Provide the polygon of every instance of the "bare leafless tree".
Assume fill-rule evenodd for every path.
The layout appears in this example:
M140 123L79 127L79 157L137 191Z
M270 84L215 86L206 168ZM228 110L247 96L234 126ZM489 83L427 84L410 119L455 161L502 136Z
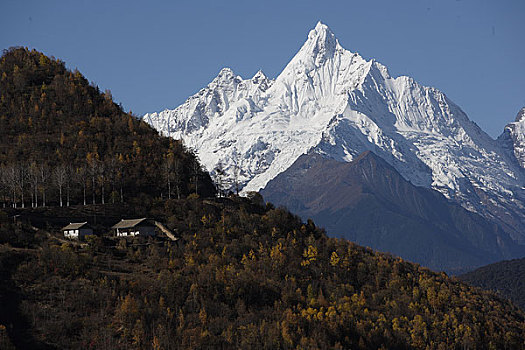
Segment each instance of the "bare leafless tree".
M116 203L115 202L115 198L116 190L115 192L116 184L116 172L117 160L115 157L111 157L106 163L106 167L107 177L111 186L110 199L112 204Z
M192 176L194 180L195 192L195 194L199 195L198 194L198 185L201 169L200 163L198 162L197 158L195 158L192 163Z
M13 208L17 208L16 193L18 188L17 183L17 171L16 166L11 164L12 165L7 165L5 168L5 182L11 194L11 204Z
M31 185L32 201L32 207L38 207L38 192L40 180L40 174L39 167L36 162L32 162L29 166L28 173L29 181Z
M54 183L59 191L59 204L61 208L63 205L63 201L62 196L63 188L67 180L66 178L67 176L67 171L66 166L62 165L58 165L53 169L52 174L53 183Z
M16 170L16 181L18 189L21 199L21 207L25 209L25 196L24 198L26 184L27 182L27 175L28 173L26 164L21 163L15 166Z
M6 187L4 176L5 176L4 172L4 168L3 164L1 165L0 166L0 197L2 201L4 209L5 207L5 194L7 186Z
M240 186L240 178L242 166L242 158L240 154L241 153L235 152L233 156L234 167L233 172L233 184L235 191L237 195L239 194Z
M40 181L40 185L42 196L42 206L45 207L46 205L46 193L48 185L49 185L50 171L49 167L43 164L42 163L39 167Z
M124 176L125 170L125 166L123 162L123 159L120 155L117 163L116 172L116 178L118 183L120 195L120 202L123 203L124 201L123 194Z
M70 207L70 192L72 180L72 175L73 173L72 168L70 164L66 164L68 165L65 165L66 175L65 183L66 189L66 206Z
M7 179L7 167L4 165L0 165L0 193L2 197L2 204L5 209L7 202L10 200L5 198L9 196L9 185Z

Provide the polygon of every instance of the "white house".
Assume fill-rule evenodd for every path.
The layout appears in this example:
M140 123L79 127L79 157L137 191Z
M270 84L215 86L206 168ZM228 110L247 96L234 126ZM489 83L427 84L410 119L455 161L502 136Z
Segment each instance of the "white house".
M63 228L62 230L66 238L75 239L81 239L85 236L89 235L93 235L93 229L86 223L88 222L82 222L80 223L71 223Z
M116 230L116 237L141 236L153 236L156 234L155 229L155 221L145 218L141 218L139 219L127 219L129 220L122 219L119 223L115 224L112 228Z

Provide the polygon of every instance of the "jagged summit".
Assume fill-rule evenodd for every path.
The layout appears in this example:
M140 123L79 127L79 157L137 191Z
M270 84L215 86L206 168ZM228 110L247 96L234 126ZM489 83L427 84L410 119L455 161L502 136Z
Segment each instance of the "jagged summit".
M217 76L212 82L211 84L229 84L234 83L236 79L240 80L236 74L235 74L231 68L226 67L221 69Z
M517 235L525 237L525 207L519 198L525 198L524 183L525 174L506 150L471 121L461 109L437 89L420 85L409 76L392 77L385 66L342 48L332 31L320 21L309 33L305 43L274 81L258 73L251 79L244 79L227 70L207 86L174 110L144 115L144 119L164 134L183 139L188 146L194 148L205 165L212 173L219 163L226 170L231 186L236 182L246 191L263 189L269 181L287 169L301 155L312 150L334 160L349 162L364 151L371 150L385 160L413 184L433 188L470 210L492 217L505 216L514 228L519 227Z
M267 79L268 79L267 77L262 70L258 70L256 74L252 77L252 81L254 81L256 83L262 80Z
M330 29L326 24L322 23L322 21L318 21L316 24L316 25L313 30L310 31L309 34L313 32L314 31L318 32L318 33L322 31L328 32L333 34L333 33Z
M222 76L231 76L235 75L235 74L232 69L228 67L225 67L221 69L218 75L219 77Z
M299 54L311 56L314 60L316 66L320 66L329 58L333 57L337 48L341 48L333 32L328 28L328 26L320 22L318 22L315 28L310 31L307 40L299 52Z

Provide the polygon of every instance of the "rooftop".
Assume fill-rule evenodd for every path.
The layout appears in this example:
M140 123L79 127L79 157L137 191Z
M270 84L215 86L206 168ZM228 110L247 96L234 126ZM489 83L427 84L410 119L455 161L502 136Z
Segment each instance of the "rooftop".
M130 228L134 227L148 219L146 218L142 218L138 219L123 219L112 227L113 229Z
M87 226L87 222L82 222L80 223L71 223L63 228L62 230L70 230L79 229L85 226Z

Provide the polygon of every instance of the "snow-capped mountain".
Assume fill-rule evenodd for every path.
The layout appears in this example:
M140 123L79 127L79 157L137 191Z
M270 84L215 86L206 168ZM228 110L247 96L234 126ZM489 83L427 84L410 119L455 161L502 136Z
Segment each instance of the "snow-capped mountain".
M343 48L327 26L319 22L310 32L304 45L275 80L269 80L261 71L251 79L245 80L224 68L210 84L175 109L145 115L143 119L167 136L183 139L186 145L196 150L203 164L211 171L220 165L229 176L230 183L239 182L244 191L263 189L269 181L292 165L299 156L310 150L339 161L350 161L364 151L371 150L383 158L414 184L435 189L469 209L497 221L509 231L515 240L525 239L524 172L498 142L492 139L467 117L462 110L437 89L423 86L406 76L391 77L386 67L374 60L368 60Z
M515 122L510 123L505 127L504 131L498 139L503 145L503 147L509 150L514 155L521 167L525 168L525 107L518 112L516 117Z

